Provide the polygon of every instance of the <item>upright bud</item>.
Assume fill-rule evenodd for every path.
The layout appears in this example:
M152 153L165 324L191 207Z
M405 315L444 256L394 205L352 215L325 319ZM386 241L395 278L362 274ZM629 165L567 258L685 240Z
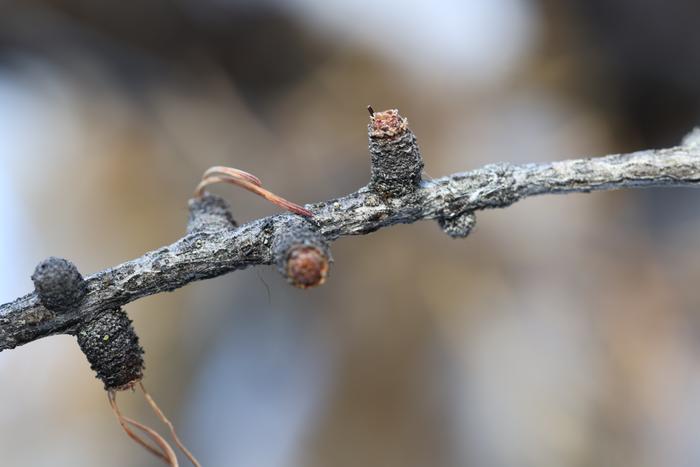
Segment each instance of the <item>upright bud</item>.
M394 109L374 113L370 107L369 142L369 149L371 157L371 180L369 186L371 190L386 197L399 197L414 191L420 184L424 165L415 136L408 126L407 120L399 115L398 110Z
M204 230L216 230L235 227L237 225L231 213L228 203L221 197L207 193L200 198L194 198L189 201L189 219L187 229L188 233Z

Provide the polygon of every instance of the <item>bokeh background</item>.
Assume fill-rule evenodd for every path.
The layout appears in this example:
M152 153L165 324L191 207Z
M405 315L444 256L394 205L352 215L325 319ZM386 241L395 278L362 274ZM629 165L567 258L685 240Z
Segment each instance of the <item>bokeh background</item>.
M208 165L231 165L259 175L269 188L301 204L348 194L369 180L365 106L399 108L419 137L428 176L435 177L497 161L544 161L674 145L700 121L700 3L696 0L452 0L435 2L286 0L156 0L139 2L66 0L2 0L0 12L0 303L32 290L30 275L36 263L49 255L68 257L87 275L178 239L185 229L187 199ZM127 307L146 350L146 384L205 466L261 467L419 467L426 466L549 467L700 466L700 195L695 191L671 189L532 198L504 210L479 213L477 231L466 240L451 240L430 221L334 242L335 263L325 287L304 291L291 289L271 267L250 269L135 302ZM55 336L0 354L0 463L4 466L155 466L161 463L125 438L109 410L106 396L71 336ZM230 201L239 223L276 212L273 206L238 189L214 187ZM141 398L131 393L120 397L125 413L158 426Z

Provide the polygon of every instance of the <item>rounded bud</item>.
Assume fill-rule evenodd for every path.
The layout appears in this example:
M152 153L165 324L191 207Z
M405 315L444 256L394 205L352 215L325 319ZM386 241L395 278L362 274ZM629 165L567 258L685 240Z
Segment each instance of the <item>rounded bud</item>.
M79 304L87 292L86 283L75 265L71 262L65 259L53 257L49 257L38 264L31 277L40 301L46 308L53 311L62 312L69 310Z
M331 258L327 243L317 230L315 226L306 219L291 215L288 220L280 230L275 233L272 246L272 250L277 268L290 284L301 289L322 285L325 281L328 274Z
M85 355L92 368L96 373L96 377L103 382L106 390L119 390L128 389L142 379L144 366L143 357L143 350L139 344L139 340L132 326L132 322L122 309L116 309L103 312L92 320L80 327L77 333L78 344Z
M444 217L439 218L438 222L442 230L452 238L463 238L468 236L476 225L476 217L473 212L466 212L450 218Z
M314 246L306 245L297 245L292 247L288 254L286 270L286 276L292 285L301 288L306 288L321 285L325 282L329 267L329 259L320 249Z

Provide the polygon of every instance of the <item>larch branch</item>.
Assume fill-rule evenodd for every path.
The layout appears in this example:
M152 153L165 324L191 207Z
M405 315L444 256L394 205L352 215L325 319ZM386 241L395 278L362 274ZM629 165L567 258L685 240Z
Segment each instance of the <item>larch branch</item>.
M437 220L446 232L453 236L466 236L473 225L475 211L493 208L503 208L529 196L548 194L585 193L592 191L650 187L700 187L700 145L697 130L680 145L672 148L538 164L495 164L429 181L416 178L423 166L413 135L398 115L388 112L372 115L370 127L370 148L373 164L373 179L368 185L346 196L305 206L314 216L305 221L324 245L342 236L362 235L396 224L406 224L427 219ZM262 218L237 227L221 198L207 194L202 199L190 201L190 220L186 235L169 245L147 253L140 257L86 277L84 284L85 292L79 303L67 310L47 309L36 291L0 306L0 352L46 336L60 333L75 334L82 326L108 310L115 310L139 298L180 288L193 281L211 278L233 271L256 265L281 264L275 246L278 238L299 227L299 217L293 214L281 214Z

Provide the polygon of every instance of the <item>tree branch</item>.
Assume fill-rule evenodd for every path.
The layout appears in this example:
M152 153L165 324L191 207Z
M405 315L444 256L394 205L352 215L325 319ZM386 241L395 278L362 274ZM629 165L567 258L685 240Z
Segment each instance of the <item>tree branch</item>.
M369 185L344 197L305 206L313 213L313 219L304 221L324 244L343 236L368 234L384 227L426 219L438 220L445 232L453 236L466 236L474 223L473 211L506 207L523 198L543 194L559 194L645 187L696 187L700 185L700 139L698 130L677 147L589 159L580 159L542 164L497 164L429 181L416 179L414 171L423 169L414 136L397 114L382 113L399 121L381 121L380 113L373 115L370 125L370 145L373 163L373 178ZM190 201L190 218L187 234L173 243L127 262L84 278L85 293L80 302L68 310L48 309L36 291L0 307L0 352L49 335L62 333L75 334L84 325L108 310L113 310L142 297L179 288L193 281L211 278L254 265L281 264L279 254L274 245L280 237L299 228L300 218L292 213L265 217L237 227L221 198L206 194L203 198Z

